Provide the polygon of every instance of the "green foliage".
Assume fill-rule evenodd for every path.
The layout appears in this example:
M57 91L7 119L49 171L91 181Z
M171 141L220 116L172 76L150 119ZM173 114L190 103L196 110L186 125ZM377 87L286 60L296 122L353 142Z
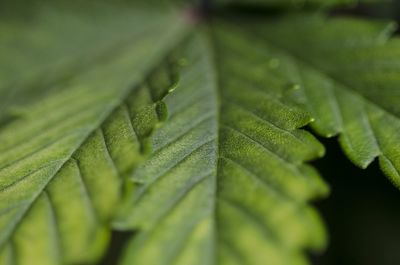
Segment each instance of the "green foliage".
M400 146L400 94L398 88L400 83L399 68L397 59L400 48L400 43L398 39L390 39L390 35L395 28L394 23L377 23L351 19L329 19L319 16L312 17L306 16L300 16L266 24L261 30L255 30L253 39L261 37L270 49L275 50L275 54L282 66L275 70L283 75L290 69L297 72L291 77L299 84L306 99L304 105L317 120L311 125L321 136L330 137L340 134L339 141L347 156L357 165L361 168L365 168L378 156L381 168L396 186L400 187L400 158L399 154Z
M143 31L145 21L142 16L140 28L130 28L131 40L117 50L112 50L112 54L89 66L66 81L57 83L57 91L34 104L18 108L18 119L3 126L0 135L0 264L64 264L91 263L100 257L108 243L111 220L118 210L118 204L136 188L126 180L148 149L147 140L159 120L164 120L166 115L162 103L158 102L174 84L171 60L165 56L175 45L183 31L180 25L167 31L156 31L165 23L171 26L176 22L172 16L166 16L146 21L152 29L150 35ZM46 28L37 28L53 36ZM32 57L37 55L34 49Z
M53 91L57 91L76 75L108 60L127 48L147 31L152 32L157 36L160 25L164 25L170 21L172 15L167 12L162 12L157 8L150 9L139 4L140 10L127 4L109 5L102 3L66 2L37 0L35 1L2 1L0 8L0 38L0 94L0 121L18 116L18 107L38 99L43 95L49 94ZM148 15L153 16L158 19L149 20ZM140 56L141 51L136 51Z
M294 8L292 7L298 8L307 6L316 7L320 7L345 6L349 6L354 5L360 3L371 3L378 2L378 0L216 0L217 3L223 5L249 5L261 7L282 7L289 8L287 7Z
M284 92L269 76L263 76L262 83L254 84L249 79L249 75L257 72L258 64L267 61L268 57L253 57L255 51L247 52L253 45L249 42L243 43L239 54L235 32L223 31L217 27L214 40L206 33L199 34L188 45L184 59L188 63L181 74L181 80L175 92L166 97L166 103L170 110L171 117L164 127L157 132L153 139L155 151L153 155L134 175L133 179L143 184L133 201L131 210L117 223L117 227L125 229L138 228L142 231L127 249L127 256L123 264L217 264L255 264L263 264L267 259L273 264L305 264L305 258L299 250L306 248L320 249L325 243L324 231L317 215L306 203L309 199L326 194L327 188L313 169L302 162L322 156L324 148L306 131L296 129L310 123L311 117L295 107L285 103L277 97ZM247 93L243 93L243 86L248 88Z
M161 264L203 265L207 264L296 265L308 264L306 251L322 251L326 245L325 227L309 201L328 195L329 189L314 168L306 163L323 156L325 148L304 127L309 125L320 135L328 137L339 135L339 140L348 157L357 165L365 168L378 156L383 171L400 187L400 115L399 73L396 58L400 48L398 39L390 39L392 24L347 19L327 18L323 15L300 14L273 18L248 19L244 17L216 19L198 26L194 12L177 10L165 3L154 2L150 5L124 1L88 3L38 0L25 5L18 1L5 4L9 11L0 22L0 202L0 265L96 264L108 249L111 230L134 230L138 232L125 247L120 264L156 265ZM294 1L278 1L281 6ZM309 4L329 3L315 0ZM269 5L277 1L262 1ZM329 1L337 5L343 1Z

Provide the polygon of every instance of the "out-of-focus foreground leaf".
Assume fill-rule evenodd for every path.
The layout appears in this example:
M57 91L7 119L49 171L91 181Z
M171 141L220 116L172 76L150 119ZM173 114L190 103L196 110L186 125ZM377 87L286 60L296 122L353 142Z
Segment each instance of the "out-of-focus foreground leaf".
M121 56L120 51L127 48L143 36L152 34L156 36L160 26L164 26L169 21L164 19L166 11L159 6L151 7L138 3L128 3L121 1L109 4L104 1L89 2L81 1L57 1L35 0L30 1L12 0L4 0L0 4L0 121L7 118L18 117L19 106L37 100L53 91L58 91L75 75L83 72L116 56ZM138 50L138 55L142 52Z
M135 187L126 180L148 149L147 139L159 122L165 119L165 106L159 102L168 92L175 81L172 65L174 61L166 56L182 39L185 26L174 13L153 11L146 9L126 7L99 5L94 13L84 11L77 13L63 9L43 10L43 14L32 24L10 24L2 30L11 31L1 43L11 56L19 51L17 46L14 51L11 43L19 44L16 39L21 38L22 54L14 60L15 65L3 65L10 71L0 71L11 81L21 75L28 80L44 75L51 75L56 78L52 86L57 92L38 99L36 103L19 107L17 119L2 127L0 133L0 264L42 265L49 264L91 264L102 256L109 240L110 228L109 224L122 201ZM72 73L59 66L58 62L67 64ZM7 84L2 91L13 91ZM66 81L62 77L66 75L72 74ZM35 67L35 61L42 63ZM11 41L7 47L7 38ZM34 89L31 93L40 93Z

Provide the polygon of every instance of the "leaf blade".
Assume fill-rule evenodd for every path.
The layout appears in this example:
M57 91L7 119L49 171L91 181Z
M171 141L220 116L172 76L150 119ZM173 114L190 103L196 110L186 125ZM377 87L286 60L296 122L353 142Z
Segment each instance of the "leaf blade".
M317 249L324 245L324 231L316 214L306 203L309 198L327 193L326 188L314 171L303 165L300 158L309 159L321 156L321 146L312 138L304 138L313 154L300 152L293 156L299 165L287 163L275 154L279 149L268 150L263 144L274 144L273 136L253 135L254 139L239 130L271 126L264 123L258 124L258 117L250 116L256 122L246 123L247 116L239 116L230 105L230 97L219 94L235 94L236 88L229 83L228 67L230 42L223 39L212 40L213 45L218 45L217 51L222 53L224 57L215 61L212 54L216 48L210 45L209 35L203 34L194 38L187 49L186 70L182 70L180 83L176 90L165 99L171 113L170 119L155 135L153 140L158 151L135 173L134 179L143 182L142 191L132 198L132 207L115 225L120 229L138 228L143 231L128 244L122 264L230 264L232 257L241 257L242 263L261 264L267 260L275 264L307 264L301 250L308 247ZM292 106L293 115L281 120L287 131L279 130L274 133L285 137L288 131L298 133L297 127L304 123L304 113L300 110L295 111ZM250 101L244 93L240 104L253 103L248 106L267 116L266 108L268 103L254 97ZM316 230L312 235L305 232L308 225ZM250 64L245 64L244 69L252 71ZM274 102L269 97L270 105ZM230 127L238 126L237 130ZM276 235L270 235L272 230ZM267 88L258 86L262 90ZM236 249L232 255L232 248Z
M310 103L307 108L317 118L316 123L312 125L317 132L325 136L340 134L339 141L347 156L359 167L365 168L378 157L383 171L395 185L399 186L399 164L397 148L398 142L394 132L398 126L399 121L399 95L397 87L398 79L398 65L393 59L398 51L398 39L389 37L394 28L394 23L378 22L370 22L361 20L345 18L329 19L320 16L312 17L303 16L302 23L296 23L298 18L293 18L292 22L267 28L268 34L262 34L276 48L278 44L290 58L285 62L296 66L302 74L303 80L298 80L302 85ZM338 113L335 119L329 117L329 113L314 107L325 103L333 99L331 113ZM325 98L320 95L314 97L321 86L331 91L331 97ZM296 45L292 45L294 40L290 38L299 34L303 37L296 38ZM289 25L296 25L295 29ZM330 124L336 124L333 128Z
M165 95L176 80L163 80L155 78L157 73L164 71L167 63L165 58L186 33L186 28L175 15L167 12L158 21L158 27L150 34L142 34L140 26L137 40L123 49L118 54L77 75L64 85L67 89L44 98L39 102L22 109L21 118L6 125L0 133L0 173L1 177L0 190L0 227L0 257L7 259L11 252L11 259L18 259L19 264L61 264L92 263L100 258L108 244L111 220L116 213L116 206L133 187L131 183L126 189L126 177L143 158L147 139L164 115L160 101ZM38 244L34 247L26 240L25 235ZM163 28L168 20L169 30ZM54 110L54 106L62 106L58 109Z

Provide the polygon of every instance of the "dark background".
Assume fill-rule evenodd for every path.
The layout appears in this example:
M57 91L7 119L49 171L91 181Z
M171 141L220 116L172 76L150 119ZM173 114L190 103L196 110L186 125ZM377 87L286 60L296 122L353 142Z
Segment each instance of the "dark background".
M314 163L318 168L324 178L331 185L331 197L315 203L327 224L330 241L327 251L321 255L316 255L312 257L314 265L400 265L400 193L380 171L378 163L374 162L367 170L359 169L349 162L340 149L335 139L319 139L327 146L327 153L326 157Z

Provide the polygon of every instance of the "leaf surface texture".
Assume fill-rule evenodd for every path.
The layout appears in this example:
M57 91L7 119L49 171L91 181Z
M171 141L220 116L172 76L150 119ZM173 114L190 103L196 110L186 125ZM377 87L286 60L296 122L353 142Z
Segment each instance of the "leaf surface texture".
M319 134L329 137L337 135L345 152L354 163L364 168L378 156L383 171L400 187L399 90L398 58L399 40L389 38L391 27L384 23L365 22L353 19L329 19L308 14L236 23L235 19L216 19L208 24L193 26L193 13L166 9L146 7L137 2L76 6L62 1L43 6L34 1L25 8L39 8L34 18L6 17L0 24L0 87L0 265L95 264L103 255L108 245L111 229L139 231L125 248L121 265L212 265L308 265L306 250L322 250L326 244L325 230L319 216L310 204L311 200L326 196L329 190L314 168L306 163L324 155L324 148L304 127L309 125ZM312 0L298 4L335 4L343 2ZM297 1L272 1L254 1L283 6Z
M251 81L252 74L257 72L258 63L270 60L269 56L257 57L252 55L251 42L242 43L247 46L238 54L232 38L241 38L235 32L222 30L217 27L212 33L198 34L188 45L187 54L183 59L188 62L181 74L181 80L175 92L167 96L166 100L171 116L165 126L156 132L153 142L155 151L151 158L136 172L133 179L144 184L133 198L133 207L115 225L124 229L135 227L142 231L127 248L124 264L264 264L267 260L273 264L307 264L303 249L319 249L325 245L324 230L317 214L307 203L310 199L327 194L327 188L313 168L303 162L321 156L325 150L307 131L297 129L311 122L311 117L305 112L281 98L284 89L266 76L258 84Z
M397 60L400 47L398 38L390 38L392 32L395 28L393 23L377 22L370 22L347 18L328 19L322 16L299 16L269 23L254 31L253 39L259 39L275 51L276 57L281 65L275 69L277 73L285 75L291 70L293 82L297 83L305 98L303 105L317 120L311 126L320 134L328 137L339 135L339 141L346 155L359 167L366 168L377 156L382 170L396 186L400 187L400 136L399 132L400 124L400 77L399 73L400 69Z

